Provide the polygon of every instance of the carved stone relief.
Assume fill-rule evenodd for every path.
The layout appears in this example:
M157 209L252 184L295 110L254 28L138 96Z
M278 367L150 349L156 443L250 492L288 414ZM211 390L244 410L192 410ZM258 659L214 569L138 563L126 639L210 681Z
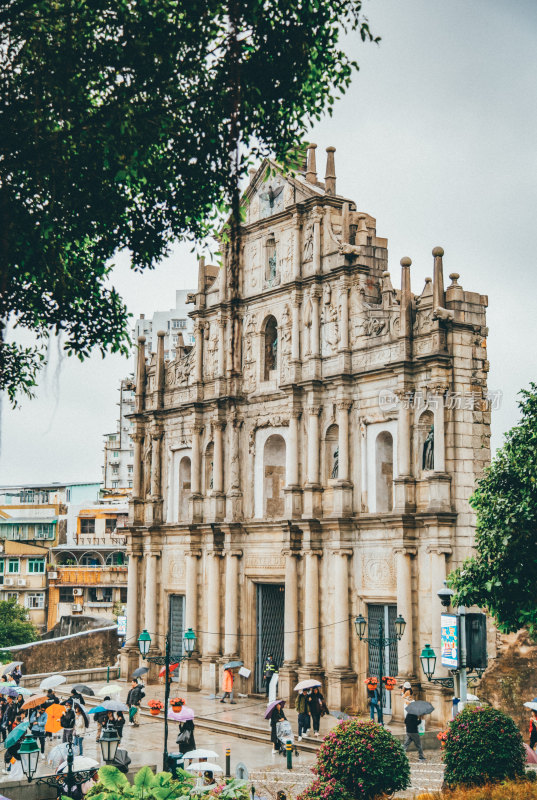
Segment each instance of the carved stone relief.
M362 578L364 587L373 589L384 588L391 588L395 582L395 571L393 562L393 558L387 558L382 554L372 553L370 556L366 555L363 561L363 565Z
M244 327L245 332L244 341L244 355L243 378L243 388L246 393L250 393L254 391L256 387L255 360L254 349L254 339L257 322L257 318L256 314L252 314L246 319Z

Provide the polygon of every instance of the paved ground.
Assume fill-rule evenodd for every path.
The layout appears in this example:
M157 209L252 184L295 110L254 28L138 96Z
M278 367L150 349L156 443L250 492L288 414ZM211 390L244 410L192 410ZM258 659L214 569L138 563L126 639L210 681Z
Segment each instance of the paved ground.
M285 760L279 756L273 756L271 743L258 742L237 738L224 733L218 733L198 727L195 733L196 746L214 750L219 754L218 763L224 767L226 747L231 749L231 766L233 775L239 761L247 766L259 796L267 799L275 797L276 789L285 787L291 798L312 781L311 769L315 760L315 753L302 753L295 761L292 773L285 769ZM187 693L175 684L172 689L172 696L177 695L184 697L199 717L221 723L237 723L268 734L270 725L264 719L265 699L236 697L236 705L222 704L218 700L199 693ZM163 713L158 717L151 717L145 708L145 713L139 714L140 726L135 728L125 725L121 747L127 749L134 765L153 764L162 769L163 729ZM416 763L417 754L409 754L412 765L412 790L400 796L410 796L425 789L437 789L441 785L443 768L440 762L440 751L433 751L428 754L428 762L424 765ZM99 746L96 742L96 725L91 723L84 741L84 754L101 761ZM152 698L163 700L164 695L164 685L147 686L143 706ZM169 723L169 752L176 751L175 740L178 728L177 723ZM321 719L321 737L337 724L337 720L331 716ZM296 734L297 726L297 716L294 709L285 710ZM45 761L41 761L38 774L50 774L53 768ZM125 701L130 684L119 680L122 690L118 699ZM401 733L404 728L400 725L387 725L395 733ZM103 683L90 684L95 691L101 688ZM67 695L70 687L66 685L59 688ZM46 755L53 745L47 744ZM3 780L10 780L3 775Z

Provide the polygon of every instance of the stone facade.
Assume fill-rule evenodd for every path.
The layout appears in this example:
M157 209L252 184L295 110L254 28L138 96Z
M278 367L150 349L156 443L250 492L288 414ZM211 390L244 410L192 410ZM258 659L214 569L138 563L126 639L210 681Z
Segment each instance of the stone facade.
M289 697L297 678L319 676L325 684L330 708L364 705L364 678L373 667L375 655L355 635L352 619L362 612L375 636L379 614L392 626L396 608L408 622L404 636L382 672L418 678L420 651L426 641L439 648L440 606L436 594L448 572L469 553L474 538L474 518L467 499L489 458L490 413L487 405L486 296L463 290L455 273L444 289L442 248L434 248L434 275L416 296L410 289L410 259L402 259L402 289L394 289L387 267L387 240L377 235L375 219L336 192L333 148L329 148L325 182L318 181L312 145L305 172L289 178L267 161L252 176L246 193L247 219L243 226L238 303L230 300L231 260L225 251L219 273L201 263L198 291L193 297L194 347L180 347L171 363L164 362L163 333L150 360L139 358L136 379L134 485L130 516L128 635L124 658L136 661L135 640L141 627L162 634L166 629L170 598L176 595L175 622L198 631L198 652L183 668L189 688L214 689L224 658L239 657L253 670L248 690L260 689L259 661L281 642L280 694ZM439 692L429 685L427 695L435 698Z

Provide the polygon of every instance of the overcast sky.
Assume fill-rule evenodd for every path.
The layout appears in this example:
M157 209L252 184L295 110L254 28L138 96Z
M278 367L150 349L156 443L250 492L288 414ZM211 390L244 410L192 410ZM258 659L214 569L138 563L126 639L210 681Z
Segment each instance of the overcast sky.
M537 378L535 334L537 279L534 236L537 206L537 4L532 0L449 0L370 0L365 5L373 32L383 38L380 45L362 45L357 36L348 37L347 48L362 66L346 96L337 104L334 116L317 126L310 136L318 145L318 171L324 176L324 147L335 145L338 192L356 200L359 209L377 217L377 234L388 238L390 268L394 285L399 286L399 259L405 254L412 258L412 290L421 293L425 276L432 275L431 249L438 244L445 248L444 273L459 272L463 288L489 295L488 321L489 389L503 391L502 407L493 415L493 445L500 445L504 434L518 419L516 393ZM115 430L119 379L130 370L129 362L119 357L95 358L82 364L72 358L59 361L54 343L50 366L41 380L38 397L12 412L4 400L0 476L1 483L101 480L102 434ZM129 271L127 258L118 257L114 283L135 316L173 307L176 289L196 287L196 261L187 247L180 247L155 271L139 276Z

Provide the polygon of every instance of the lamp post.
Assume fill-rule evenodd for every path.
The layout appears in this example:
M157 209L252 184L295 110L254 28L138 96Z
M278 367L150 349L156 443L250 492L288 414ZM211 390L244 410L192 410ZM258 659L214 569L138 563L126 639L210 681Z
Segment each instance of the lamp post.
M74 754L72 744L72 737L70 734L67 744L67 767L66 771L53 775L36 778L36 783L50 786L56 789L58 799L68 791L88 781L95 772L95 768L73 771ZM39 748L35 738L28 730L19 749L22 769L30 784L37 770L39 753Z
M171 679L170 674L170 667L171 663L179 663L191 657L196 645L196 635L191 627L184 633L183 640L183 648L184 652L180 655L171 655L171 619L169 613L168 622L168 628L165 639L165 656L148 656L151 645L151 637L147 630L143 630L138 639L139 650L144 659L148 661L165 667L164 731L163 770L166 771L168 767L168 709Z
M107 764L114 761L120 740L120 738L115 727L108 724L101 733L99 743L103 760Z
M360 641L364 641L374 648L378 648L379 654L379 699L380 717L379 721L383 722L383 685L382 687L384 652L385 648L400 641L404 633L406 626L406 622L400 613L394 622L395 636L384 636L384 621L382 617L378 620L378 633L376 637L366 637L367 622L361 614L356 617L354 622L357 635Z

